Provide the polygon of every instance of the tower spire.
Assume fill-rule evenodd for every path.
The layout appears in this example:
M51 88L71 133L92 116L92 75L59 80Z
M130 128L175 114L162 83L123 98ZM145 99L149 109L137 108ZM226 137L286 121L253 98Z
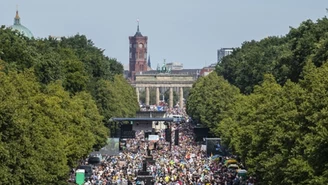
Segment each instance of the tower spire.
M137 19L137 32L140 32L139 27L139 19Z
M148 65L151 69L151 67L150 54L148 57Z
M16 5L16 14L15 19L20 19L18 11L18 5Z
M135 35L135 37L142 37L142 35L139 28L139 19L137 19L137 31Z
M20 18L18 10L18 5L16 5L16 14L14 20L14 25L16 25L20 24Z

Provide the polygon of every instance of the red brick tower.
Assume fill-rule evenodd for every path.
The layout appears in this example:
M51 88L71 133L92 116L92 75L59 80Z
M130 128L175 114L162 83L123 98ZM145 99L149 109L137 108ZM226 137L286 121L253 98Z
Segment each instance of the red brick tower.
M137 31L134 36L130 36L129 39L129 44L130 42L129 49L129 76L133 82L135 79L135 74L140 72L147 71L148 67L147 60L147 43L148 37L142 35L139 29L139 20L138 22Z

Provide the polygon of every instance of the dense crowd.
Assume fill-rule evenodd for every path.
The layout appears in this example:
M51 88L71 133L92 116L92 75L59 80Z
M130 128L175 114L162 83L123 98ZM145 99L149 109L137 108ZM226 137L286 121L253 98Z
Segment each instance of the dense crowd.
M153 157L153 162L147 163L146 169L153 178L152 184L159 185L171 185L175 184L182 185L245 185L252 185L256 182L252 177L244 178L238 175L236 169L230 169L224 163L225 158L215 158L206 155L206 152L202 149L200 144L196 143L193 138L193 130L192 125L186 122L179 124L172 124L171 128L173 133L175 129L179 129L179 145L170 144L165 141L165 134L164 130L159 130L159 141L148 141L145 137L144 131L136 132L136 138L126 140L126 146L122 152L116 156L106 156L101 164L93 167L92 175L87 180L84 185L108 185L115 184L119 185L140 184L147 184L138 178L138 173L144 169L143 162L149 154ZM174 141L174 134L172 134L172 141ZM171 113L180 113L174 111Z

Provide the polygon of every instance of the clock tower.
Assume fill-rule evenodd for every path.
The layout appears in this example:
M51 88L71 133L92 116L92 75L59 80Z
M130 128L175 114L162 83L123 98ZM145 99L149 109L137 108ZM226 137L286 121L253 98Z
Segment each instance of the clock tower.
M129 39L129 76L133 82L135 79L135 74L140 72L147 71L148 67L147 60L147 45L148 37L142 35L139 29L139 20L138 22L137 31L134 36L130 36Z

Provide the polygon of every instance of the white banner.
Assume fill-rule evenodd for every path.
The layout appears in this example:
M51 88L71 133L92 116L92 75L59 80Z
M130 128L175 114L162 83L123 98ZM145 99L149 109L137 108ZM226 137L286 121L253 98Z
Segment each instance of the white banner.
M148 138L149 141L158 141L159 140L159 136L157 135L149 135Z

